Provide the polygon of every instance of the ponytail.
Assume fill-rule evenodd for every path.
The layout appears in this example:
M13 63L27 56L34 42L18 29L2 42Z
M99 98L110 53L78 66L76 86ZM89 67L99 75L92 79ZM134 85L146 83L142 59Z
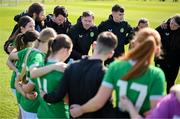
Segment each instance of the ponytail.
M146 72L149 66L154 55L159 55L161 51L160 48L161 44L160 37L159 33L155 30L150 28L145 28L141 30L137 33L137 34L134 39L134 46L128 53L118 59L123 60L132 60L136 62L134 66L122 77L123 80L127 80L133 77L141 75Z
M31 42L33 42L37 40L39 36L39 33L36 31L27 31L27 32L23 34L23 33L18 34L17 38L15 40L15 45L17 49L17 51L19 51L27 47L28 47L28 43Z
M24 45L24 41L23 40L25 35L22 33L21 33L16 37L15 41L15 45L18 52L19 51L24 48L22 48Z
M52 48L53 40L49 40L48 44L48 48L45 60L45 65L47 62L47 60L52 51Z
M53 55L57 53L60 49L65 48L69 49L72 48L73 44L72 45L72 41L69 36L68 36L64 34L61 34L57 35L57 37L53 40L49 40L48 45L48 49L47 54L45 60L45 65L47 62L47 60L50 55Z
M149 39L145 41L137 47L133 48L135 49L130 50L128 54L123 58L121 59L127 60L131 59L135 61L137 61L135 65L130 69L126 75L122 77L122 80L127 80L131 78L132 77L138 76L143 74L143 73L147 71L149 64L150 66L151 59L154 53L155 45L154 41Z

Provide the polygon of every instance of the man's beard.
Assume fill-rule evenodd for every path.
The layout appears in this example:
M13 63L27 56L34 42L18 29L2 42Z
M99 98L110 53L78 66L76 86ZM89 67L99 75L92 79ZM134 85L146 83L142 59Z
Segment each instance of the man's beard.
M36 22L42 22L43 20L42 18L42 21L38 15L35 19Z

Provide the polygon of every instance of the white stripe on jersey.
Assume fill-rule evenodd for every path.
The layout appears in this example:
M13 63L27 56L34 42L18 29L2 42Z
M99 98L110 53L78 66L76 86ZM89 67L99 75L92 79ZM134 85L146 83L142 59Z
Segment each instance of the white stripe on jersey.
M36 67L38 67L40 65L36 63L37 64L32 64L29 69Z
M150 98L150 100L158 100L162 98L164 96L162 95L151 95Z
M111 83L104 81L102 83L103 86L113 89L113 85Z

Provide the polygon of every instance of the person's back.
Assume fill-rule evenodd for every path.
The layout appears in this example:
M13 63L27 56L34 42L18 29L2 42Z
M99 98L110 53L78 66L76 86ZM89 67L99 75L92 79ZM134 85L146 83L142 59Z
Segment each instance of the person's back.
M159 56L161 50L160 49L161 45L160 44L160 37L157 31L153 29L149 28L145 28L140 30L134 40L134 46L128 53L121 57L116 61L110 64L109 68L104 77L101 85L99 89L97 94L86 103L81 106L77 104L71 105L70 113L74 117L78 117L84 113L93 112L101 108L107 100L111 95L114 89L116 93L114 97L115 97L116 103L115 108L116 106L117 115L115 115L119 118L129 118L128 114L123 112L120 99L122 96L126 96L130 98L130 100L137 106L135 106L138 111L145 116L148 111L155 106L159 98L163 96L165 79L163 72L158 68L152 67L150 66L153 56Z
M47 28L40 33L39 40L39 42L37 42L35 48L32 48L29 52L28 50L29 54L27 57L27 60L25 74L27 82L26 84L18 85L16 85L16 89L22 94L20 102L22 115L22 118L35 118L37 115L37 110L39 106L39 101L38 99L39 95L35 96L35 100L29 99L26 94L26 93L30 93L34 94L38 93L39 89L37 79L40 79L37 77L32 77L32 70L37 68L38 67L44 66L44 61L46 53L46 49L48 41L48 40L53 39L56 35L55 31L53 29ZM24 52L28 49L25 49L20 52L24 54ZM16 84L19 84L19 80L16 80ZM26 88L21 88L23 87L28 87ZM25 94L21 93L24 92ZM22 69L22 71L21 74L23 71Z
M115 79L111 82L118 85L115 85L116 97L120 97L121 96L125 95L135 104L136 108L140 113L142 115L151 108L150 104L150 100L151 100L157 96L158 97L159 97L163 96L164 88L164 76L162 71L158 68L154 66L149 66L146 71L143 75L134 77L129 80L125 81L126 80L122 80L123 76L135 65L135 62L131 60L127 60L129 61L116 61L111 64L110 67L109 71L115 71L110 75L111 79ZM116 106L118 106L119 102L120 99L118 98L118 100L116 100Z
M43 100L43 99L39 97L40 105L38 109L37 114L38 118L67 118L69 117L68 110L69 109L67 104L64 104L64 101L58 102L60 103L53 104L49 104L44 101ZM39 81L39 83L41 82L41 85L43 87L39 87L42 88L47 92L51 92L56 89L56 88L60 81L63 75L63 73L62 72L54 71L48 74L43 76ZM45 66L56 63L58 62L51 60L49 60ZM59 112L56 111L58 110ZM39 85L40 85L40 84L37 84ZM62 113L59 113L60 112Z
M126 97L121 97L121 104L124 110L128 111L130 114L131 118L142 119L173 119L179 119L180 117L180 86L178 83L171 88L171 92L167 95L162 98L158 103L155 108L152 109L145 118L141 117L138 113L136 109L130 100Z
M83 58L82 60L78 61L77 61L72 64L65 70L64 75L58 88L53 92L49 94L41 94L46 102L51 103L56 103L62 100L66 93L69 97L69 105L76 103L79 104L83 104L93 97L97 92L98 91L102 81L105 71L106 68L104 67L103 63L107 58L111 58L115 49L117 45L117 38L113 33L109 32L102 32L98 37L97 42L94 42L92 46L93 46L94 51L92 55L93 56ZM97 117L95 118L111 117L115 117L113 106L111 102L110 97L109 99L105 104L103 108L95 112L86 114L81 116L81 117L85 118L90 118Z
M81 104L83 104L93 97L97 92L101 84L105 71L106 68L104 67L102 63L103 63L102 60L98 59L90 59L86 57L80 61L77 62L73 64L69 67L67 72L69 72L69 82L68 89L69 101L69 105L76 103ZM113 108L111 101L109 100L104 107L104 108L98 111L93 113L89 113L82 116L83 117L89 117L87 118L94 117L111 117L113 116L111 110L112 112L112 106ZM80 71L77 69L81 69L81 71ZM109 113L109 114L107 113L108 111Z
M63 34L59 34L54 40L49 42L48 45L48 49L47 54L45 60L45 66L49 66L52 64L63 63L69 56L72 50L73 45L71 40L67 35ZM39 97L40 105L38 109L37 116L37 117L41 119L46 118L69 118L69 108L67 104L63 100L55 104L50 104L45 102L42 98L43 97ZM40 76L40 81L38 78L38 85L40 89L40 91L42 90L46 92L46 93L51 92L56 89L58 85L62 79L63 75L63 73L64 72L55 70L46 74L41 77Z

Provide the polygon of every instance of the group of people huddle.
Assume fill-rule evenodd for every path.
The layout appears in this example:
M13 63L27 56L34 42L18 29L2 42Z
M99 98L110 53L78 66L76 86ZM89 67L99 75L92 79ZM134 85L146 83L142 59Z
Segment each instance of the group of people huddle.
M72 25L68 18L68 13L65 7L61 6L55 6L53 14L45 16L43 4L38 3L33 3L27 11L15 16L14 19L17 23L14 28L12 33L4 45L4 50L9 56L6 64L13 70L11 81L11 89L16 96L19 108L19 118L25 119L32 118L69 118L73 117L88 118L176 118L180 117L180 85L174 85L179 69L180 61L180 15L178 14L170 18L155 29L149 28L149 22L146 18L141 18L138 23L137 27L131 27L128 22L124 20L124 8L117 4L112 7L112 12L109 16L108 20L101 22L99 26L94 25L94 14L90 11L84 11L78 19L76 24ZM129 43L129 50L125 53L124 46ZM88 55L90 50L92 50L92 55ZM152 65L153 60L156 66ZM169 94L166 96L166 89Z

